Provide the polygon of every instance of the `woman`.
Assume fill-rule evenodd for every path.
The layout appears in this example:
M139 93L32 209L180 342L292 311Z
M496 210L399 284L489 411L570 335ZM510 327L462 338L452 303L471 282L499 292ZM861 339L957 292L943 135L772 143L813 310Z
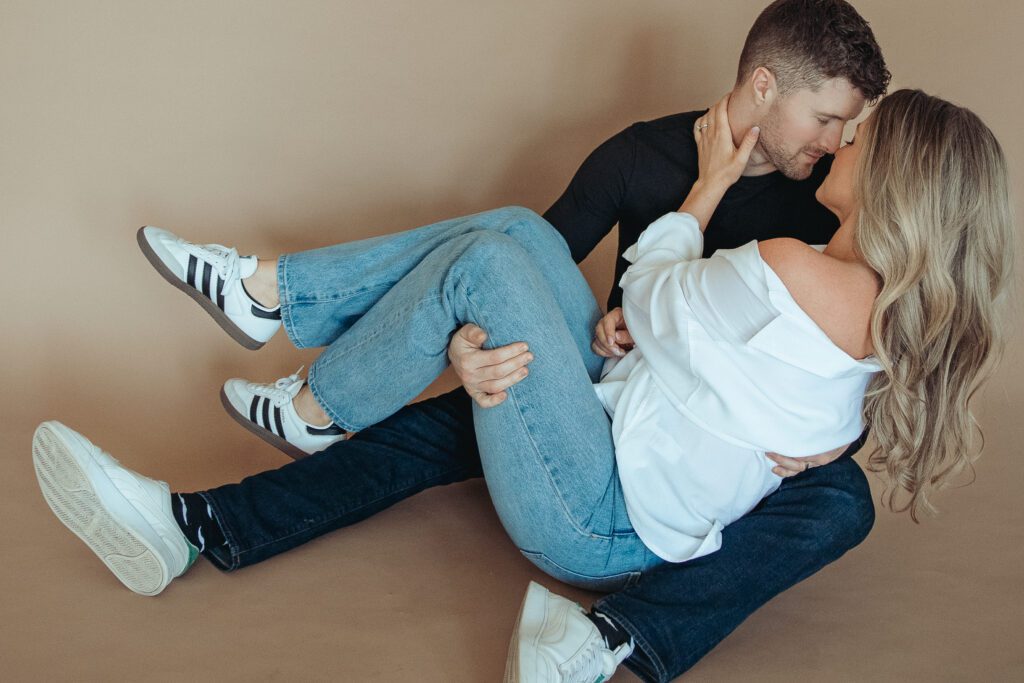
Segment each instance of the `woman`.
M528 379L510 389L510 400L492 409L473 409L486 482L502 523L521 552L553 577L593 590L619 589L656 564L698 557L717 548L720 529L754 505L780 481L762 456L768 450L803 456L839 448L868 425L881 445L871 463L886 470L914 516L929 505L928 495L966 465L971 444L967 403L998 343L994 305L1009 275L1012 239L1003 155L990 131L972 113L916 91L898 91L883 101L852 143L840 150L817 198L839 216L842 225L822 254L794 240L771 240L699 259L701 232L727 187L739 176L758 137L755 128L735 148L722 101L697 125L701 177L679 211L655 222L625 254L634 263L623 279L625 322L637 348L605 367L601 357L617 350L604 328L616 326L616 310L605 321L558 233L532 212L514 208L449 221L407 232L258 262L222 247L193 245L155 228L139 231L142 248L167 279L199 299L238 340L260 346L282 323L296 346L328 346L312 367L306 385L296 375L269 386L230 381L223 392L229 409L254 430L305 451L382 420L420 393L444 368L450 333L470 321L486 328L495 347L526 339L534 359ZM223 546L233 520L219 518L216 501L190 494L171 496L167 485L135 474L60 423L48 422L38 428L32 449L41 487L54 512L134 591L153 596L189 567L199 552L227 567Z

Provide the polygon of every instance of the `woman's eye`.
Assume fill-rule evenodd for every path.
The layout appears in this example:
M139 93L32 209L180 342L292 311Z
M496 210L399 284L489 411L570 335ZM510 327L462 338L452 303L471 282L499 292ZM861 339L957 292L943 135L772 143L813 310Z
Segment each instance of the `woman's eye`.
M819 118L818 117L818 122L822 125L826 125L829 123L829 119Z

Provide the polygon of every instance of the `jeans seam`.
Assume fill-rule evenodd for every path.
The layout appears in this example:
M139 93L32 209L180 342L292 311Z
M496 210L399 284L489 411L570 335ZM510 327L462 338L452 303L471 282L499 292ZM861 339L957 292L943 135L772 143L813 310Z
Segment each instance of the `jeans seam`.
M610 616L622 626L630 635L636 644L650 660L655 668L654 673L657 681L665 681L669 679L667 670L650 643L645 639L636 626L620 612L613 607L605 605L601 599L592 607ZM634 662L634 666L638 665Z
M526 424L521 406L518 400L514 385L507 388L507 392L515 408L517 418L523 429L533 450L534 455L542 465L546 477L557 496L559 504L565 517L574 531L581 536L588 538L596 538L602 540L612 540L609 537L593 534L579 525L569 510L559 488L553 478L546 462L542 456L531 431ZM475 318L478 322L482 321L479 311L475 306L469 294L469 290L463 284L460 276L456 284L456 288L461 288L465 293L465 299ZM487 326L481 325L485 330Z
M283 541L334 521L344 514L337 514L274 539L237 552L238 558L270 545ZM438 475L425 480L421 480L411 485L407 485L393 489L386 494L372 500L361 503L347 510L345 514L370 506L398 493L404 492L421 484L428 484L436 480L442 479L461 468L454 468ZM233 551L233 557L237 554Z
M348 432L358 432L360 430L347 421L339 417L336 411L327 404L318 387L316 380L316 363L311 365L307 376L306 383L320 407L326 412L333 422L343 429Z

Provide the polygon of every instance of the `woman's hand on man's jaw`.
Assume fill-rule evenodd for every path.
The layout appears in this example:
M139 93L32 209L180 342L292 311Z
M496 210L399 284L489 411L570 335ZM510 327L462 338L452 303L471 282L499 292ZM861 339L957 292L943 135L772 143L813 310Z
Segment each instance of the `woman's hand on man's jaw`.
M728 93L704 115L695 121L694 134L698 152L698 178L678 211L692 214L696 218L701 230L705 229L715 209L729 187L739 179L746 167L759 136L759 128L754 127L745 133L737 147L734 141L727 112L729 97Z

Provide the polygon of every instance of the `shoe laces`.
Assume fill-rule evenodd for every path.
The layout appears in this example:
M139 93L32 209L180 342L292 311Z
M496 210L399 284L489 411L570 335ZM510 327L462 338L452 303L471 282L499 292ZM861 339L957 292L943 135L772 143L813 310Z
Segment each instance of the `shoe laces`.
M272 383L248 383L249 390L258 395L266 397L273 402L275 406L282 407L292 401L305 381L299 377L304 369L302 365L295 373L279 379Z
M617 665L613 654L608 649L600 636L594 635L588 643L585 650L581 652L567 663L563 671L565 683L593 683L597 681L603 681L613 673Z
M183 250L212 265L216 270L221 279L227 282L239 274L239 255L236 249L216 244L198 245L179 239L179 244Z

